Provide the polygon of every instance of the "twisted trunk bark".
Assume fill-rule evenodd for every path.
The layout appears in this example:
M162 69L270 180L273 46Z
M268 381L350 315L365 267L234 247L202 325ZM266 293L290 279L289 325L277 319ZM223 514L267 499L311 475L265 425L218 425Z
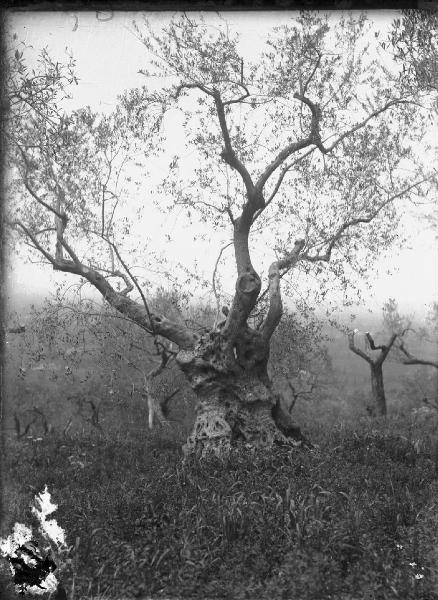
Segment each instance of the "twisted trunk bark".
M274 393L267 372L269 348L261 333L245 325L231 346L227 334L219 330L213 331L203 337L193 350L181 350L177 356L177 362L189 381L198 399L197 412L193 429L184 448L186 454L194 452L202 457L211 452L219 455L225 454L234 446L241 443L268 447L275 443L285 443L289 440L299 443L306 442L284 406L281 397Z

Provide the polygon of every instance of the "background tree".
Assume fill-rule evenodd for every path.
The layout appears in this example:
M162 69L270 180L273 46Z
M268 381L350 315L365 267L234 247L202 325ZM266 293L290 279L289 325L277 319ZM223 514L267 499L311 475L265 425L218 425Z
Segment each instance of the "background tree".
M348 335L349 346L350 350L368 362L370 366L371 376L371 381L372 397L377 415L384 416L387 414L387 410L383 376L383 364L389 353L396 339L397 334L393 334L385 346L384 344L376 346L373 338L369 332L365 333L366 339L369 345L371 351L380 350L379 355L374 358L356 346L354 339L357 330L355 330Z
M268 370L271 339L282 317L281 279L293 289L299 273L313 283L315 299L323 299L335 282L343 291L347 302L355 282L369 273L372 260L402 239L397 230L400 202L423 193L434 172L425 174L415 166L411 146L414 93L394 91L392 76L376 56L369 52L368 25L365 16L342 16L335 22L318 14L306 13L270 33L260 56L249 62L239 53L238 40L223 20L216 29L199 18L177 16L157 32L145 22L146 34L139 26L136 33L147 51L145 77L164 76L162 89L152 91L145 86L126 93L114 113L103 118L86 109L57 117L50 128L36 109L20 125L20 138L8 148L13 171L10 188L15 194L8 211L9 222L19 238L56 270L72 274L93 286L113 308L160 342L164 338L179 348L175 359L198 397L197 417L186 450L219 451L242 439L249 443L270 445L298 435L296 426L274 392ZM138 206L137 220L148 217L148 205L127 173L128 163L147 185L148 177L135 160L139 152L149 160L165 145L168 112L176 108L182 111L187 145L191 147L195 168L174 157L157 200L163 209L185 206L188 224L196 216L219 231L231 230L238 278L226 320L206 332L152 310L147 300L148 281L140 283L125 256L142 256L131 237L132 226L122 208ZM265 318L254 327L250 318L260 298L269 299ZM271 248L257 270L253 263L254 251L267 242ZM262 293L263 273L268 286Z
M396 299L389 299L383 308L383 322L386 332L397 333L397 339L393 347L392 354L394 360L404 365L411 367L405 382L405 387L410 390L410 396L420 402L434 406L437 400L438 338L438 329L437 325L438 305L434 303L423 322L418 322L413 316L400 313Z

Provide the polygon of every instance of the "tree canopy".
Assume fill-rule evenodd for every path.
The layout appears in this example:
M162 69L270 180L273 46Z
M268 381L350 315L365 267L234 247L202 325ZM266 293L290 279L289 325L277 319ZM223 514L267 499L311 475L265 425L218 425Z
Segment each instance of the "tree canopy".
M335 283L349 301L355 293L354 282L368 277L375 259L404 240L399 222L406 204L426 195L437 174L418 151L426 118L436 118L427 103L430 85L407 85L400 76L406 63L399 68L367 15L305 12L295 15L266 34L258 54L249 57L240 51L239 36L221 15L213 20L197 15L177 14L157 28L146 20L135 25L135 32L145 51L144 84L125 93L111 115L99 115L87 107L67 114L60 109L60 99L75 81L71 57L63 66L51 61L46 51L41 52L38 70L30 72L20 49L11 55L7 94L11 112L5 131L8 141L8 158L11 168L8 220L18 237L57 271L74 274L95 288L113 308L154 336L162 336L179 346L182 369L197 369L204 360L204 375L190 375L194 387L206 384L205 371L214 365L214 373L263 371L269 356L269 342L282 317L281 279L291 294L298 275L314 290L314 301L320 302ZM140 222L146 238L148 219L153 203L163 211L184 208L188 225L193 220L217 231L223 230L227 245L233 245L237 280L225 318L211 339L182 322L151 310L147 299L151 290L132 273L132 257L142 255L130 235ZM158 187L153 161L173 138L168 124L175 111L181 115L185 146L191 157L174 155ZM258 305L265 308L256 325L250 321ZM203 346L201 363L188 354ZM212 284L220 308L219 285Z
M59 99L74 80L72 59L64 65L52 64L46 50L40 56L40 72L29 74L20 49L13 54L9 80L11 159L16 168L13 192L17 200L10 205L11 218L28 243L45 252L45 259L57 268L52 239L57 236L58 258L67 251L61 270L79 271L74 258L112 274L123 271L109 242L124 244L130 230L126 207L133 189L131 174L139 154L147 157L160 152L167 113L176 107L183 112L186 143L195 153L194 168L186 168L182 158L174 157L159 193L168 208L184 206L190 214L194 212L214 227L234 230L237 269L240 273L252 264L244 240L253 230L249 244L256 250L269 242L268 256L284 256L280 274L291 268L289 255L297 239L304 239L296 267L322 280L330 271L346 289L352 284L354 270L365 276L371 259L394 243L399 235L396 227L400 200L421 192L425 176L412 160L412 127L414 90L399 90L378 54L366 17L344 16L336 21L314 13L306 13L271 32L260 56L250 62L239 54L238 36L231 33L225 21L216 29L199 17L177 16L158 32L147 23L137 26L137 33L147 52L144 77L163 77L164 87L150 91L146 85L126 93L116 111L105 118L86 108L65 116L59 109Z

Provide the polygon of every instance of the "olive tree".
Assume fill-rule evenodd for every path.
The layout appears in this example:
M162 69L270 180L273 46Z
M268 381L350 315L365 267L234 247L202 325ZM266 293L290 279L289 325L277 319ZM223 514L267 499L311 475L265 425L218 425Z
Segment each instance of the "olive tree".
M437 349L438 321L438 303L434 302L422 326L415 326L413 322L413 317L399 313L398 305L395 299L391 298L385 304L383 308L383 322L386 329L397 336L397 342L394 348L394 355L397 360L405 365L412 366L419 365L438 369L438 361L436 358ZM416 345L420 344L420 351L422 355L418 355L418 351L414 351L411 347L412 343Z
M386 344L376 345L373 336L368 332L364 333L369 351L379 351L379 355L372 354L364 351L355 345L355 336L357 330L354 331L349 333L348 338L349 347L351 351L366 361L370 365L372 398L377 416L386 416L387 412L386 396L385 396L383 372L383 364L391 350L398 335L393 333Z
M336 284L350 302L356 283L372 274L373 260L404 239L398 226L403 202L423 193L432 175L417 168L410 143L415 134L417 92L399 90L363 15L327 17L313 13L297 14L268 33L259 53L248 58L239 47L239 36L221 16L214 23L197 15L176 15L159 29L147 22L136 25L136 34L145 51L144 85L125 93L113 114L101 116L87 108L58 116L47 124L47 116L33 107L23 120L12 110L11 122L15 131L9 150L13 198L8 207L8 220L16 235L56 271L72 274L98 291L110 306L143 329L145 334L170 341L177 348L176 361L198 398L196 420L185 451L222 452L239 442L265 446L301 438L298 430L280 396L275 393L268 371L271 340L283 315L281 284L292 295L299 277L319 303ZM187 217L229 236L234 250L235 288L223 318L209 328L196 328L152 309L148 302L149 286L140 284L133 271L131 257L142 256L131 239L132 222L143 222L146 236L151 206L145 192L149 192L163 211L185 208ZM168 118L176 109L182 114L185 139L194 161L190 167L180 156L173 156L162 184L152 191L147 173L169 137ZM141 195L138 214L123 210L135 192ZM263 319L252 318L260 303L267 303ZM53 86L62 85L60 77L54 77Z

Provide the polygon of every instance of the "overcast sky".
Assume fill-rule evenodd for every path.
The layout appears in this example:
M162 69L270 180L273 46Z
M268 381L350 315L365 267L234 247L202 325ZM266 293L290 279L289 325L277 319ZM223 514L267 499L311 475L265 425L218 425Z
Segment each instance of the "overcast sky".
M132 22L134 18L139 19L139 13L119 12L77 12L32 13L21 12L9 15L9 28L22 40L38 49L47 46L50 56L63 61L65 47L70 48L77 64L76 73L79 79L79 85L75 87L73 99L67 105L71 109L89 105L95 110L110 112L115 105L117 96L126 89L143 84L142 78L137 71L145 65L145 50L133 34ZM405 222L411 233L410 247L392 258L378 263L376 271L378 276L374 289L374 297L369 299L369 304L379 309L388 297L396 297L402 309L421 314L429 304L438 299L438 251L436 241L437 233L428 229L424 223L410 217ZM248 53L260 46L260 40L265 30L290 18L292 13L275 12L266 13L228 13L227 19L233 27L241 31L242 53ZM44 292L52 287L54 278L49 267L42 269L35 265L14 265L10 281L31 292ZM178 221L171 224L175 237L172 251L179 257L186 256L188 264L200 250L191 247L187 232L178 231ZM200 264L206 272L211 269L220 247L221 240L217 239L217 247L212 237L210 252ZM388 26L395 15L394 11L377 11L372 14L377 26L383 29ZM153 20L166 22L173 13L155 12L147 16ZM392 276L385 275L389 267L397 269ZM154 216L147 225L154 227Z

